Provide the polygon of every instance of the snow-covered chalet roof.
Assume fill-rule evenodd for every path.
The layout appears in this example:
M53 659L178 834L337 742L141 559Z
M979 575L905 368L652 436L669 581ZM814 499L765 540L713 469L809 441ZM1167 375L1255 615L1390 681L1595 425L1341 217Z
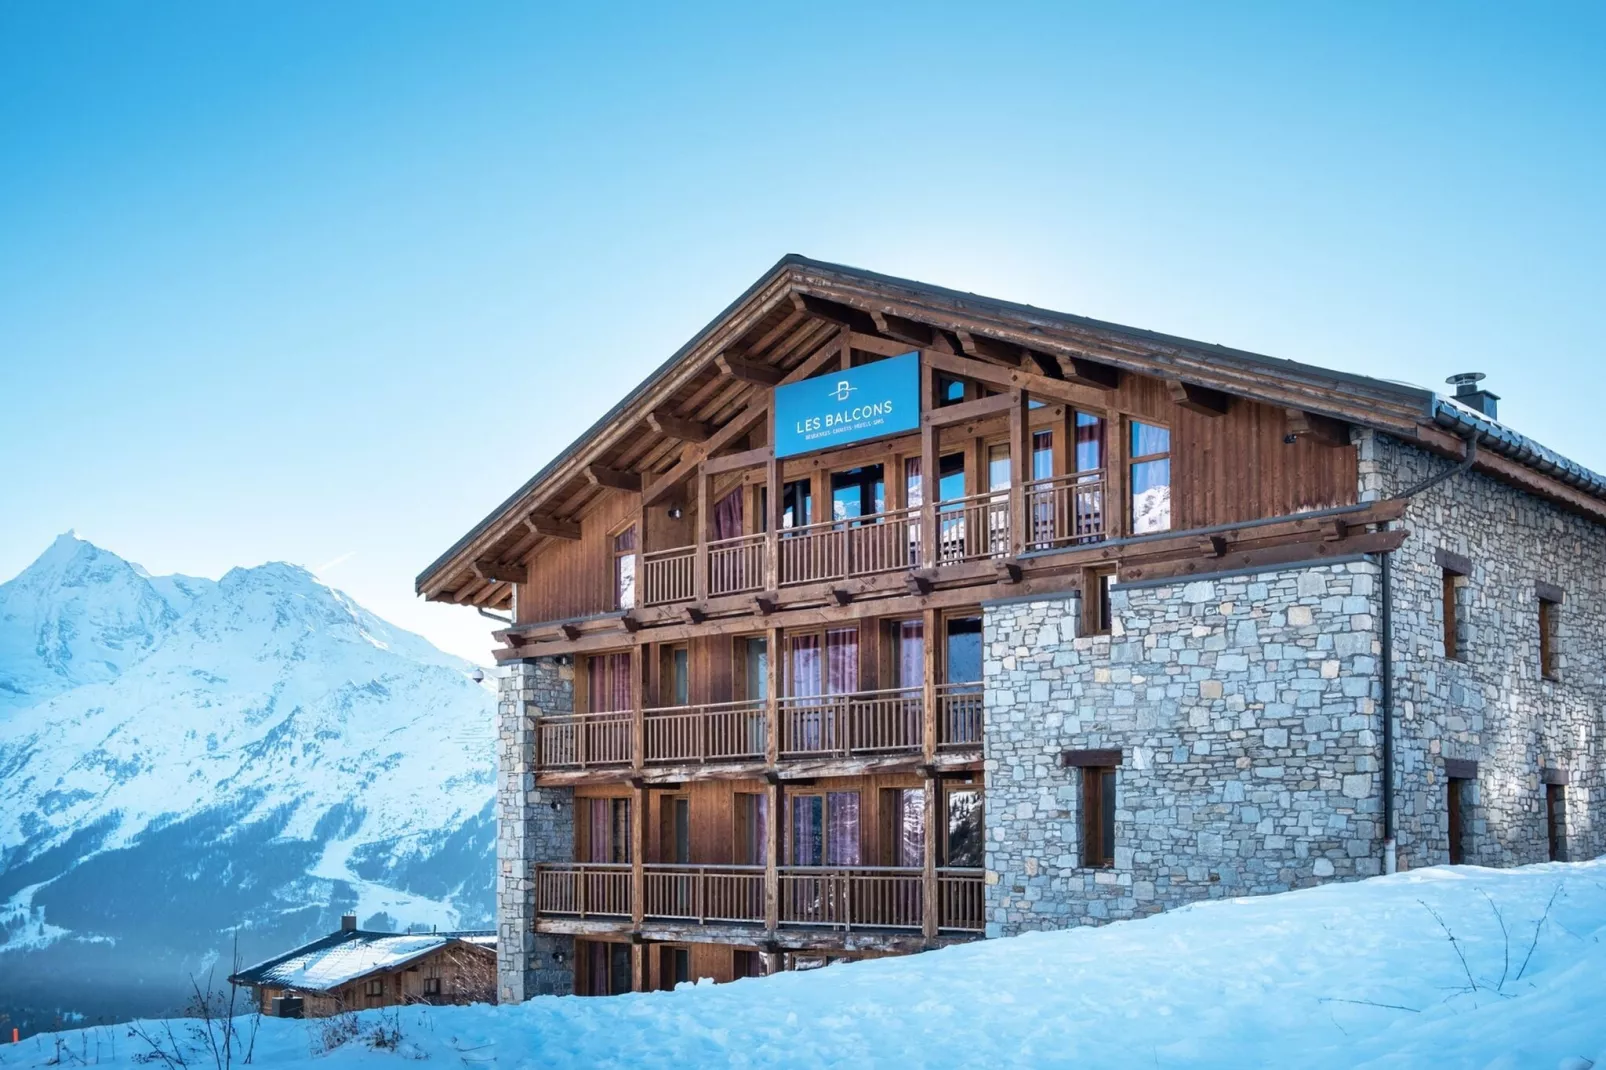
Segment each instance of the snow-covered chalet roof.
M398 934L356 930L337 932L292 951L241 971L229 979L234 983L280 987L310 992L327 992L376 972L394 970L455 942L494 951L496 938L493 932L474 931Z

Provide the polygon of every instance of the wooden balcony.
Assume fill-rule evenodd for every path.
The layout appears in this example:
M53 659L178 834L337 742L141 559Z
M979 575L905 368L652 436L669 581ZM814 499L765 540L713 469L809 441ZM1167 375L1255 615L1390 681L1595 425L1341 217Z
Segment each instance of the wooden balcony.
M837 759L919 757L969 752L979 757L984 719L983 690L979 682L939 683L932 688L933 717L927 718L925 688L916 687L827 695L782 697L772 705L763 700L708 703L630 711L549 715L536 720L538 774L620 774L636 769L635 738L639 729L642 739L641 770L672 769L691 776L698 767L767 766L772 714L775 719L778 763ZM928 748L927 725L934 725L935 735Z
M774 912L767 893L768 874L765 866L716 865L559 863L535 866L536 921L597 922L618 930L619 922L632 919L645 931L660 925L737 927L755 931L804 930L902 932L958 935L980 933L984 927L984 870L939 867L931 881L919 867L776 867ZM644 900L637 912L633 889L640 886ZM928 913L928 896L934 909Z
M1030 481L1023 486L890 511L644 553L640 563L641 605L647 608L702 602L712 599L842 581L925 568L940 568L1013 557L1021 553L1100 541L1106 536L1105 480L1101 471Z

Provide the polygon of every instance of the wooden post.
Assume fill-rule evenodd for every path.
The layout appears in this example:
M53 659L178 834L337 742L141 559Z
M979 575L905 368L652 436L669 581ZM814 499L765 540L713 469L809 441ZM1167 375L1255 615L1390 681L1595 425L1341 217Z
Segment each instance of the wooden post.
M709 527L708 504L708 478L699 464L695 476L697 483L696 505L697 509L696 521L697 533L694 561L694 603L700 606L708 599L708 535Z
M646 787L638 784L632 788L631 817L631 875L632 919L635 930L639 932L644 920L645 896L645 880L644 863L646 851L647 805L648 796Z
M928 409L935 403L935 379L933 370L922 354L921 364L921 503L920 525L922 549L920 565L927 568L935 567L939 559L938 552L937 498L939 485L936 428L930 421Z
M1010 527L1009 550L1011 556L1018 557L1025 548L1027 535L1026 489L1031 470L1031 436L1028 392L1023 389L1011 392L1010 420L1011 486L1009 502L1009 521Z
M784 796L779 781L767 785L767 806L769 813L769 826L766 830L764 891L765 897L765 929L773 932L778 928L779 914L779 878L778 873L781 837L784 822L782 811Z
M766 701L766 744L765 765L772 770L777 767L779 759L780 733L779 694L781 678L782 632L780 628L772 628L767 632L766 645L767 652L765 689Z
M1123 419L1119 414L1111 412L1105 416L1106 443L1104 460L1106 472L1105 538L1120 538L1128 532L1127 453L1126 430Z
M922 631L923 635L923 758L928 765L934 761L937 750L939 726L936 680L938 670L936 652L938 641L938 615L936 610L928 608L923 613Z
M770 419L772 449L766 464L766 507L767 515L764 520L764 528L766 532L764 591L778 591L780 586L779 531L784 489L781 482L781 467L773 447L775 441L773 404Z
M937 936L939 928L939 891L937 877L938 838L945 831L939 826L940 816L939 795L940 781L932 777L927 777L924 782L926 832L923 855L922 896L923 916L922 922L924 935L929 939Z
M645 675L649 660L646 656L646 644L638 642L631 646L631 702L632 768L639 775L644 768L645 750L645 724L644 720L645 698Z

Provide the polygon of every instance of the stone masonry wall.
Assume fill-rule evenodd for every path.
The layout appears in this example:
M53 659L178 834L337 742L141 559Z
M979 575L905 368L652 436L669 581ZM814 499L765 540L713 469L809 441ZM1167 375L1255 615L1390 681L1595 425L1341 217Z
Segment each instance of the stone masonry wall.
M1381 870L1377 565L1368 560L1156 586L1116 586L1112 591L1112 633L1078 638L1076 597L993 604L985 608L987 875L987 936L1137 916L1205 898L1281 891L1321 881L1375 874ZM1118 748L1115 866L1091 869L1080 866L1080 770L1058 767L1061 750Z
M574 856L574 809L572 789L544 789L535 787L535 722L543 714L573 712L573 663L559 664L559 659L544 658L511 665L500 682L498 713L497 854L498 1001L503 1003L520 1002L538 995L564 995L573 992L574 939L533 933L534 892L531 868L536 862L570 862Z
M1412 534L1392 560L1398 740L1396 826L1402 867L1441 864L1448 860L1448 816L1443 762L1446 757L1479 761L1466 862L1501 866L1544 861L1549 856L1542 768L1566 769L1567 853L1576 860L1606 853L1606 755L1602 754L1606 695L1606 528L1479 473L1461 473L1411 499L1402 523ZM1358 434L1362 498L1370 501L1398 493L1453 464L1377 432ZM1474 570L1457 592L1460 657L1446 659L1443 638L1442 566L1434 557L1440 548L1469 558ZM1539 662L1538 580L1564 588L1565 600L1558 612L1559 680L1542 679Z

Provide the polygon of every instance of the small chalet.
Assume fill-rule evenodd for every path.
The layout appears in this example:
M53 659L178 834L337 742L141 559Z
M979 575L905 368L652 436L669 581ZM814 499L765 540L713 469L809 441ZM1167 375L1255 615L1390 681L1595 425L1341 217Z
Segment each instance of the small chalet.
M478 931L403 934L358 930L354 915L345 915L339 931L239 972L229 979L231 983L253 986L254 1000L263 1013L280 1017L324 1017L348 1011L410 1003L451 1004L495 1001L496 940L494 933Z

